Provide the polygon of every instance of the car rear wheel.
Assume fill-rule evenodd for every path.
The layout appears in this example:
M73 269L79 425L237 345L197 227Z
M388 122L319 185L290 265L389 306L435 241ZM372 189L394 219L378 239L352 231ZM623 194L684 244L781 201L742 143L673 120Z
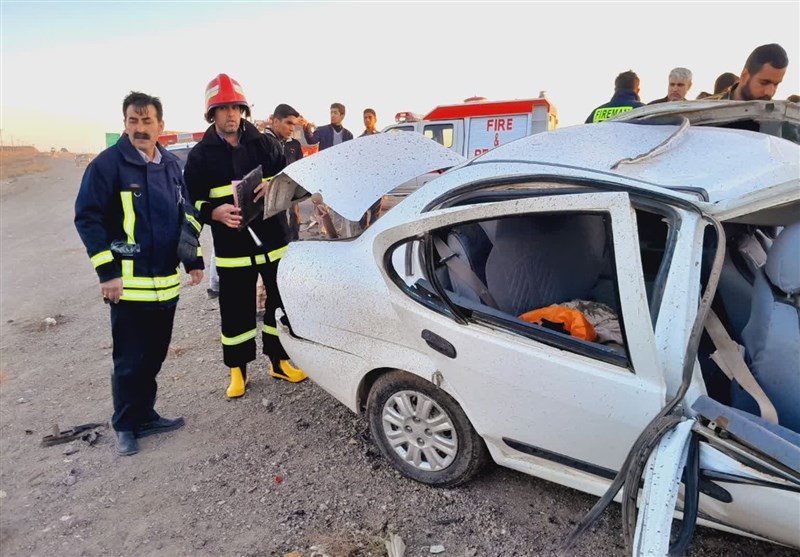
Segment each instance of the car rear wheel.
M458 403L448 394L422 378L405 372L395 371L381 376L372 387L367 402L367 411L371 434L382 453L407 477L426 484L443 487L455 486L472 478L482 467L488 459L488 453L483 441L475 431Z

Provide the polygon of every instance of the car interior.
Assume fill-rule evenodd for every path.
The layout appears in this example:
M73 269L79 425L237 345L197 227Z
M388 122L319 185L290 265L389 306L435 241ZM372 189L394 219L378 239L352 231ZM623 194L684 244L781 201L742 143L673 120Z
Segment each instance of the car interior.
M727 249L715 298L712 307L732 339L743 347L745 361L752 374L776 410L779 424L800 434L800 290L800 219L785 226L761 226L749 224L724 223ZM755 399L734 380L730 379L710 356L716 348L706 333L702 339L698 356L709 396L717 402L755 416L760 416L760 409ZM800 435L793 442L800 444Z
M435 280L456 310L472 320L488 322L551 345L630 368L620 306L612 237L612 223L608 213L561 212L554 214L533 214L465 223L433 232ZM636 209L646 290L651 307L658 308L669 227L666 215L643 209Z

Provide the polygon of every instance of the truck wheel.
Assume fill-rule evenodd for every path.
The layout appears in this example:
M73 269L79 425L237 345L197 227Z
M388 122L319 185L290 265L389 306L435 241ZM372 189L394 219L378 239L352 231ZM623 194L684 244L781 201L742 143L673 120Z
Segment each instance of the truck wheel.
M425 484L441 487L450 487L466 482L479 472L488 459L488 452L483 441L475 431L458 403L448 394L422 378L405 372L395 371L382 375L371 388L367 403L367 412L371 434L384 456L407 477Z

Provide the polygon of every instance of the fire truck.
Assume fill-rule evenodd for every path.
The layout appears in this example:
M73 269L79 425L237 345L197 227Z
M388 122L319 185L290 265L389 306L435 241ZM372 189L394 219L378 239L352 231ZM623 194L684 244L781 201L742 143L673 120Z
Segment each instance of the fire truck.
M411 112L400 112L395 116L396 123L385 128L383 132L408 131L415 131L469 158L477 156L505 143L533 134L554 129L557 125L557 111L542 91L539 98L507 101L489 101L482 97L472 97L459 104L438 106L421 118Z
M418 132L469 159L478 156L500 145L537 133L555 129L558 122L556 109L542 90L538 98L503 101L489 101L484 97L470 97L460 104L438 106L424 116L408 112L398 112L395 117L396 123L385 128L382 132L396 132L405 131ZM403 197L437 176L437 173L429 173L403 184L392 192L392 196ZM383 205L394 205L387 199Z

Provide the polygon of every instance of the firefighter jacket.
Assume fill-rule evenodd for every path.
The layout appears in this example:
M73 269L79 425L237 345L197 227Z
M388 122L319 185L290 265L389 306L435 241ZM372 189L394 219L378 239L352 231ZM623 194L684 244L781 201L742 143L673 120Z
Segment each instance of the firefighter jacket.
M167 305L176 303L180 289L179 262L178 252L183 228L188 224L200 231L199 216L188 202L188 194L177 157L158 145L161 156L160 164L146 163L124 133L116 144L104 151L93 160L84 173L75 205L75 225L101 282L121 277L123 281L122 301L152 303ZM204 268L199 245L194 252L194 257L183 261L186 271Z
M645 105L640 100L638 94L632 90L620 90L615 93L610 101L598 107L590 114L585 123L594 123L603 121L623 113Z
M209 127L201 141L190 151L184 171L191 199L199 211L202 223L210 224L213 234L216 262L218 267L237 267L263 263L268 259L274 261L280 258L287 244L287 229L283 215L252 221L244 230L237 230L211 219L212 210L224 204L234 204L232 181L241 179L260 164L264 178L273 176L285 167L285 159L279 147L260 133L252 123L242 119L243 125L238 147L233 147L218 135L213 124ZM259 245L253 235L258 239Z

